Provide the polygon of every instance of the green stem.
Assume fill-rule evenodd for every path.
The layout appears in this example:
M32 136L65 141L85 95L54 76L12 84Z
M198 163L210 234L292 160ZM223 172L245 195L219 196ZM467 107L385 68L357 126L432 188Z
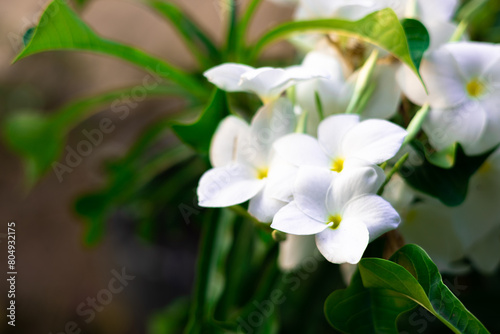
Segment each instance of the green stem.
M369 57L361 69L358 76L356 83L354 92L346 111L347 114L351 114L355 112L358 106L363 95L366 91L368 84L371 79L378 57L379 53L378 49L374 49Z
M207 213L206 218L203 223L202 237L198 260L198 265L194 296L188 324L185 330L185 334L197 334L206 333L206 327L212 320L216 299L215 292L218 280L222 279L218 276L217 269L218 265L225 256L227 251L226 246L228 242L226 235L230 226L234 221L235 217L228 210L212 210Z
M320 121L324 120L324 114L323 107L320 96L319 95L317 91L315 91L315 100L316 108L320 118Z
M408 135L406 137L402 145L402 147L406 145L416 138L416 137L420 131L423 123L427 117L430 111L430 108L428 104L426 104L417 112L411 121L407 128Z
M383 194L385 187L389 182L395 173L399 171L408 158L409 157L409 153L407 153L401 157L388 174L387 173L386 179L380 188L377 194L380 196Z
M228 208L229 209L240 216L249 220L258 225L259 225L263 224L256 219L256 218L249 214L247 210L241 206L240 205L236 205Z
M240 55L244 58L244 53L247 46L246 41L248 31L250 23L254 15L262 0L251 0L239 24L238 29L238 46L237 51L239 56Z
M463 36L466 31L468 26L468 22L464 20L462 20L457 27L454 33L450 39L450 42L456 42L461 40Z
M238 30L238 0L228 0L230 8L229 13L230 14L228 28L227 27L226 50L226 60L231 61L235 61L237 56L236 57L238 46L238 41L239 37Z

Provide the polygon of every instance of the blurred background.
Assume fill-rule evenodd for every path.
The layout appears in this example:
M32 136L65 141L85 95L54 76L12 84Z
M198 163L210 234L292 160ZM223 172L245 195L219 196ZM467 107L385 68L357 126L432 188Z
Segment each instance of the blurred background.
M3 318L0 324L0 333L64 333L68 321L75 321L83 333L146 333L148 320L179 296L188 296L192 288L200 228L196 219L188 225L180 213L179 204L193 205L195 184L186 185L185 194L175 196L168 207L161 207L161 217L147 227L149 232L137 233L143 221L127 208L117 208L109 215L102 239L95 246L87 246L84 241L85 225L74 209L77 196L102 188L107 181L103 171L103 162L123 157L144 130L170 113L182 110L184 102L174 99L162 98L138 102L126 119L122 120L106 106L70 132L67 144L72 148L84 137L82 131L98 128L100 118L109 117L117 127L70 173L66 173L61 183L51 169L31 191L27 190L22 161L0 141L0 247L3 260L6 250L7 221L15 221L17 238L17 320L15 329L7 325ZM35 25L49 0L1 0L0 5L0 119L18 110L35 110L47 114L75 99L114 89L132 86L142 82L145 73L129 64L104 56L71 52L50 52L33 56L11 65L12 60L22 47L22 38L26 30ZM133 1L94 0L89 2L81 11L82 18L102 36L135 46L188 70L196 68L195 61L165 20L145 6ZM173 1L195 18L206 32L220 42L223 38L224 22L223 18L224 4L205 0ZM100 290L107 288L115 270L121 272L123 268L135 278L88 324L76 312L77 307L89 297L95 298ZM252 35L291 17L292 11L266 2L259 10ZM5 317L7 283L3 278L0 282L0 316ZM169 146L175 139L168 133L158 147ZM6 261L1 260L0 265L2 272L7 272ZM272 52L288 52L286 47L279 47Z

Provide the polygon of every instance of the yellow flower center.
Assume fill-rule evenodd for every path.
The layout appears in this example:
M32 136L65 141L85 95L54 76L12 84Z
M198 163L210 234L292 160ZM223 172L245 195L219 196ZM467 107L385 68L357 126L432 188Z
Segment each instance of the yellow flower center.
M263 180L261 179L267 178L268 174L268 168L259 168L261 169L257 169L257 178Z
M339 173L343 170L344 164L344 159L342 158L337 158L335 159L334 159L331 166L331 170Z
M478 173L484 175L488 173L492 168L492 164L488 161L486 161L481 166L478 171Z
M328 224L333 223L331 227L330 228L334 230L338 228L342 220L342 218L341 216L337 214L338 215L331 215L328 219Z
M466 88L467 92L471 97L475 98L479 97L484 94L484 93L486 89L485 85L479 80L477 79L473 79L467 83Z
M407 213L405 221L407 223L405 224L410 224L414 223L417 217L417 212L415 210L411 210Z

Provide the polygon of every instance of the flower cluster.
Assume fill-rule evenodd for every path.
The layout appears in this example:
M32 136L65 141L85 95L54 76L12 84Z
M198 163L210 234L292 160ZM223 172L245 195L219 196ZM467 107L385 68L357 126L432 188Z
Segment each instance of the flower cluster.
M287 97L269 101L254 115L250 125L239 117L229 116L220 123L211 143L210 158L214 168L206 172L200 180L198 190L199 205L205 207L228 207L249 201L248 212L262 222L272 222L271 228L295 235L315 235L318 248L328 261L338 263L358 263L369 241L398 226L399 216L389 203L376 194L386 177L382 169L378 165L392 158L399 150L407 132L389 121L373 119L361 121L359 115L335 115L328 117L319 124L317 138L307 134L297 133L296 118L293 105ZM247 83L265 96L276 87L257 86L261 81ZM211 78L218 69L213 69L206 74ZM280 86L284 80L278 80ZM220 82L219 78L211 80Z
M497 107L500 85L500 47L494 44L466 41L460 28L452 20L459 1L398 0L374 1L275 0L279 3L296 6L296 21L323 18L359 19L377 10L391 7L400 19L413 18L423 22L430 36L430 45L423 55L419 71L426 87L412 70L386 51L357 39L318 33L296 36L289 40L303 53L301 64L286 68L257 68L235 63L222 64L204 73L209 82L228 92L246 92L256 94L263 104L249 124L238 116L230 116L222 121L212 139L210 157L213 168L203 175L198 186L199 205L206 207L228 207L248 202L248 212L258 220L290 235L282 245L280 259L283 268L292 269L311 249L311 236L315 235L315 244L326 259L335 263L357 263L370 242L386 232L398 228L401 216L403 223L399 229L406 241L420 244L428 251L443 271L467 269L456 262L467 256L481 271L490 272L500 264L500 257L483 257L487 249L500 248L500 220L496 219L500 187L499 151L491 156L472 178L465 203L456 208L445 207L439 200L410 188L397 174L388 184L381 198L378 194L388 178L381 165L392 167L404 150L413 153L405 140L411 116L407 106L429 108L420 128L412 129L411 140L417 136L434 154L448 152L459 144L468 156L484 154L500 144L500 113ZM361 99L356 91L361 80L365 80ZM363 73L373 56L374 60L366 78Z

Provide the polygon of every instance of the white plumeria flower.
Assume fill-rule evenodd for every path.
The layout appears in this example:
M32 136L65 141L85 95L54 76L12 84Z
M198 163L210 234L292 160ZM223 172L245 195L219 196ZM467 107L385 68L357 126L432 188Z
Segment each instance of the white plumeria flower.
M358 160L364 161L368 164L380 164L392 158L399 150L407 134L406 130L388 121L375 119L360 121L359 115L333 115L322 121L318 128L318 139L308 135L295 133L283 137L274 143L274 148L279 156L295 166L318 166L330 171L341 172L349 160L354 164L359 164Z
M207 79L218 87L229 92L249 92L257 94L264 104L277 100L285 90L299 82L310 80L314 78L322 77L326 76L325 72L321 70L316 71L305 69L301 67L279 68L265 67L256 69L250 66L232 63L227 63L217 66L203 73Z
M333 173L326 169L315 167L301 167L298 173L294 187L294 200L281 209L274 217L271 227L286 233L298 235L316 235L316 244L319 250L328 261L335 263L357 263L361 258L369 242L388 231L397 228L400 219L397 213L388 202L374 194L384 181L385 177L381 175L372 167L360 167L352 169L347 169L341 173Z
M276 139L294 131L296 122L292 104L289 100L282 98L261 108L254 117L250 126L239 118L230 116L222 122L213 137L210 150L210 158L214 168L209 170L201 177L197 191L200 207L226 207L236 205L250 200L249 212L262 222L270 222L274 214L286 203L275 199L269 196L268 180L273 178L273 175L281 175L278 162L274 168L272 162L273 156L272 145Z
M286 240L280 243L278 262L279 267L284 271L294 271L307 261L317 261L319 256L322 260L322 258L317 249L314 236L308 235L298 235L288 234Z
M392 8L400 18L409 17L414 17L426 21L447 21L451 20L458 5L458 0L442 0L438 1L430 0L334 0L301 0L296 13L296 19L301 20L320 18L331 18L335 17L350 20L358 20L376 11L386 8Z
M429 94L427 95L414 76L401 73L399 79L404 92L413 103L420 105L427 103L431 106L431 111L423 127L433 147L439 150L445 149L455 142L459 142L463 146L466 153L470 155L480 154L492 148L500 142L500 113L498 109L500 86L500 47L494 44L475 42L459 42L445 44L427 56L421 65L420 72L427 86Z

